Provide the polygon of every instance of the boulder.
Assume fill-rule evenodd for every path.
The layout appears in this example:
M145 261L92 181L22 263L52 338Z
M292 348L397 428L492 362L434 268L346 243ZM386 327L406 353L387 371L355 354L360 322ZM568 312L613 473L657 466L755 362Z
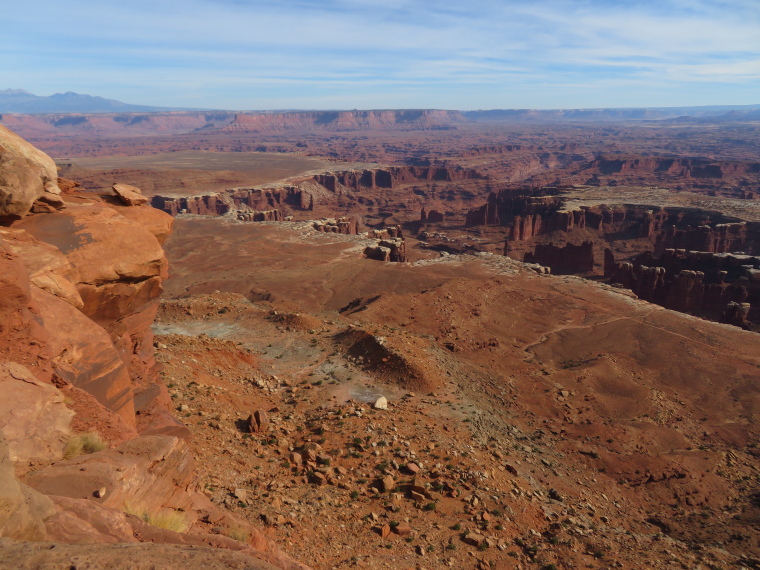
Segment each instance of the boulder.
M133 528L129 523L127 515L119 509L109 508L88 499L74 499L67 497L53 496L52 500L57 512L45 521L45 525L47 533L47 539L64 542L70 544L102 544L138 542L133 533Z
M25 540L44 540L46 536L44 520L54 513L54 508L50 499L22 484L17 480L6 442L2 432L0 432L0 537L7 537Z
M247 420L249 431L252 433L256 433L268 431L269 427L269 420L266 411L262 410L256 410L249 416Z
M46 206L51 212L63 207L57 182L57 169L53 159L5 127L0 125L0 223L6 223L23 217L31 211L35 203Z
M121 509L129 505L153 512L166 508L191 510L195 506L193 492L197 490L195 463L190 450L183 440L167 436L145 436L128 441L115 448L62 461L34 472L26 476L25 482L42 493L75 499L88 499L108 508ZM94 499L94 492L104 487L108 490L104 498Z
M12 362L0 365L0 394L4 394L0 401L0 429L3 433L7 442L10 460L15 464L46 463L61 459L70 435L70 424L73 413L65 406L63 394L55 386L38 381L28 369L21 365Z
M126 206L139 206L144 204L148 201L147 197L143 196L141 190L137 187L125 184L117 183L112 186L113 191L121 200Z

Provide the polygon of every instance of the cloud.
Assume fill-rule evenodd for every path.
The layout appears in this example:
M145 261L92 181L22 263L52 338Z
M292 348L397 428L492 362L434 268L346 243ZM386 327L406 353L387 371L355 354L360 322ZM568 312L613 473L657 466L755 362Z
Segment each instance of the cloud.
M527 107L539 100L556 107L569 107L565 101L583 101L580 85L588 86L587 106L597 106L600 99L593 86L599 85L611 107L630 99L630 85L639 85L639 95L653 93L645 105L682 104L679 98L694 98L694 86L714 82L707 103L755 103L752 88L758 89L757 62L760 58L760 4L754 0L664 0L660 1L606 0L480 0L460 2L409 0L184 0L109 2L31 0L6 6L1 17L4 31L0 39L0 74L11 87L22 87L43 94L69 89L147 104L261 108L279 100L327 103L352 101L352 107L370 107L389 100L416 107L438 106L469 108L492 100L492 106ZM552 96L536 96L536 90L553 89Z

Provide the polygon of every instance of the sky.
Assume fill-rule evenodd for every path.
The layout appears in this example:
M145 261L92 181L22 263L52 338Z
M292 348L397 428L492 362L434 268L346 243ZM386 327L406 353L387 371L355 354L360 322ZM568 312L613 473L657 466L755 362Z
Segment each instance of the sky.
M581 108L759 104L760 100L760 0L259 0L4 0L0 5L0 87L22 89L41 95L72 91L146 105L242 110L435 108L468 110L503 108Z

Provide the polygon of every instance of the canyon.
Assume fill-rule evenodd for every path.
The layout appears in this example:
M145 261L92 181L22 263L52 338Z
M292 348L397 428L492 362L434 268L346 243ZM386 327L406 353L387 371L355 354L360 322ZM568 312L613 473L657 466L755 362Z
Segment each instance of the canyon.
M71 557L106 566L126 551L139 563L172 567L287 568L587 568L754 567L760 565L756 419L760 404L760 171L753 141L760 141L755 122L644 125L619 119L590 124L536 117L519 123L496 116L448 112L355 111L330 113L236 114L173 113L89 116L8 116L1 118L42 150L0 126L0 380L9 396L1 405L0 565L58 563Z

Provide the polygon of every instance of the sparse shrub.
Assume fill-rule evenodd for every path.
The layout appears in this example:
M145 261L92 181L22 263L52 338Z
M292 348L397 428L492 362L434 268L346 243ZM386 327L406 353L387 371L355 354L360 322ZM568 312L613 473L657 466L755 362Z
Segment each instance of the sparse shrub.
M84 454L94 453L106 449L109 445L100 438L99 434L95 432L89 432L87 433L71 435L64 452L64 459L69 459Z
M147 523L156 527L181 533L187 531L190 526L185 514L183 512L170 509L166 509L155 513L149 513L147 516Z
M248 543L250 539L250 534L245 528L238 526L233 526L228 529L227 536L233 539L242 543Z
M147 522L148 514L147 509L143 506L128 501L124 503L122 508L123 512L127 514L136 516L145 522Z
M160 528L177 532L184 532L188 530L190 525L184 512L171 509L166 509L156 512L151 512L143 505L126 501L122 508L124 513L136 516L148 524Z
M458 531L461 530L461 525L460 523L456 523L452 527L451 526L452 530Z
M436 503L434 502L429 502L424 506L424 510L427 511L434 511L436 508Z

